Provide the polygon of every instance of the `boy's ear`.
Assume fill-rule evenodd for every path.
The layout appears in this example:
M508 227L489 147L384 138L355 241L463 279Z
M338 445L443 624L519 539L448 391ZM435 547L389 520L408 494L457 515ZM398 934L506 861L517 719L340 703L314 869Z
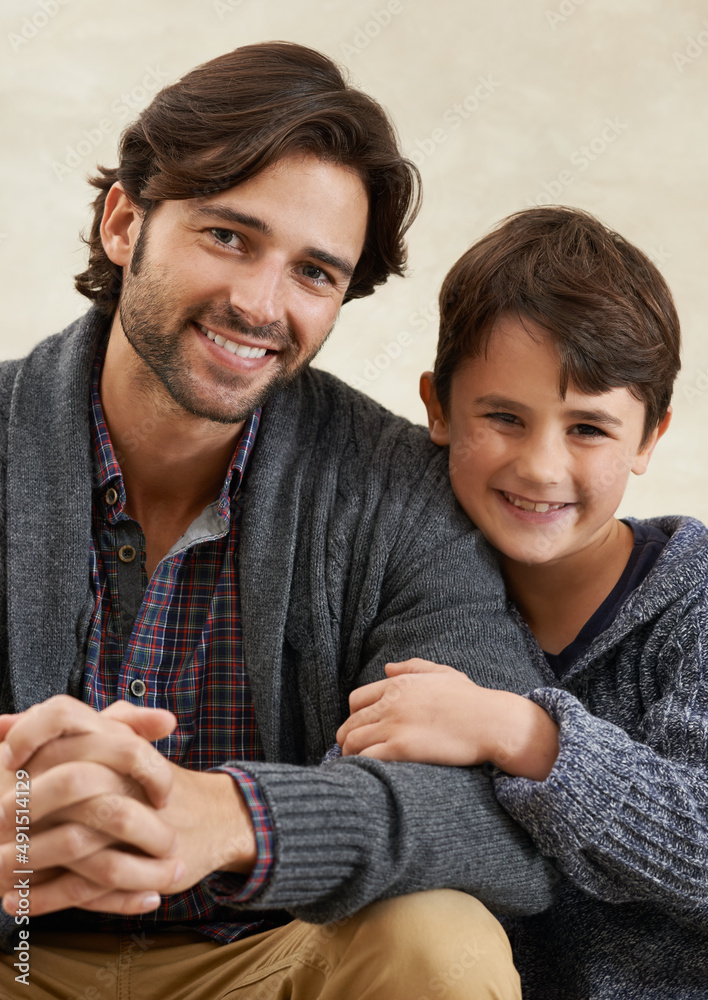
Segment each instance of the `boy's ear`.
M433 443L443 446L449 445L450 441L448 422L443 412L436 393L433 372L425 372L421 375L419 391L421 398L427 410L430 436Z
M112 262L123 267L129 264L133 249L143 221L143 215L131 201L120 183L116 182L109 190L106 198L101 226L101 238L105 252Z
M672 407L669 406L665 415L652 432L648 440L642 447L635 457L631 470L635 475L642 475L646 472L651 457L658 441L665 433L670 425L672 414Z

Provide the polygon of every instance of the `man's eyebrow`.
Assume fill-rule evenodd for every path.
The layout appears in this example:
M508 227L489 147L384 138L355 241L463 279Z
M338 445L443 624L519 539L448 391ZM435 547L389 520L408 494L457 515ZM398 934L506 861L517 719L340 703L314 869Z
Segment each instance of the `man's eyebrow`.
M245 226L267 236L272 236L272 228L263 220L250 214L238 211L229 206L217 202L202 206L197 205L189 207L192 213L199 216L229 222L236 225Z
M267 236L272 236L273 232L271 227L262 219L236 210L229 206L217 202L202 206L196 205L190 208L192 213L204 218L216 219L236 225L245 226ZM306 247L302 255L311 257L324 264L337 269L348 281L353 276L356 264L321 248L313 247Z
M305 255L313 258L320 262L336 269L347 279L351 279L354 273L355 265L348 260L334 255L327 251L320 248L312 247L307 247L304 251Z

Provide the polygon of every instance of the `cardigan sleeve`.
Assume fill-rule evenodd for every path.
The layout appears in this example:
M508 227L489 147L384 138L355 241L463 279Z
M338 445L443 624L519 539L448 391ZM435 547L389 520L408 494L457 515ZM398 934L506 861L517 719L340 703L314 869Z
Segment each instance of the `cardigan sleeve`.
M550 774L542 783L498 774L494 787L500 803L530 834L543 854L553 859L563 874L591 896L609 902L648 901L678 916L708 922L708 688L706 684L708 620L706 593L702 591L688 600L677 624L658 651L654 677L662 680L662 690L644 716L640 740L634 740L620 727L593 715L570 693L553 688L536 689L529 697L547 710L559 725L560 753Z
M320 765L241 761L236 764L256 781L271 817L275 838L275 857L266 885L248 903L250 909L285 909L300 919L321 923L343 918L378 899L435 888L453 888L473 894L495 913L530 914L550 906L559 877L525 832L496 801L490 776L480 767L460 768L389 762L349 756ZM321 676L337 667L338 714L323 733L317 759L332 745L337 725L346 718L346 696L353 689L383 676L384 663L419 656L456 666L487 686L527 691L542 679L531 664L520 631L507 613L505 595L496 563L462 516L447 508L447 474L442 455L424 475L402 510L391 491L380 491L381 502L371 515L361 582L349 577L348 599L340 605L329 603L327 621L349 618L339 664L324 658L321 644L308 638L324 634L306 623L290 634L304 645L291 673L310 677L319 656ZM339 563L331 549L325 564L330 570ZM320 702L312 717L324 727ZM307 596L307 575L296 591ZM314 698L318 692L314 682L308 687ZM299 603L310 612L313 600ZM338 532L350 547L349 533ZM406 469L399 452L397 467Z

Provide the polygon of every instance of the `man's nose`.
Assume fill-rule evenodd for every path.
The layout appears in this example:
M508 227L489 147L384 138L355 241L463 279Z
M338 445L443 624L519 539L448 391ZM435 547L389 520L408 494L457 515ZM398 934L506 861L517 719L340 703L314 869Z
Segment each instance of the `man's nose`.
M276 264L260 261L255 263L249 268L241 269L232 286L230 297L231 304L249 326L258 327L265 327L283 318L284 306L283 272Z

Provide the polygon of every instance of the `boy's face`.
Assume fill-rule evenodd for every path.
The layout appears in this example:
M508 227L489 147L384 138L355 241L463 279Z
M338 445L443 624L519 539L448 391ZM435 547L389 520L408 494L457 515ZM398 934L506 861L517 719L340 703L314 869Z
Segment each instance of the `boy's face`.
M602 544L608 537L630 473L643 474L656 442L668 425L668 415L641 448L646 407L625 388L616 388L599 395L588 395L569 385L565 400L559 396L559 357L547 333L533 322L509 315L498 320L492 331L486 354L467 363L454 374L447 417L441 413L428 372L421 379L421 394L428 409L431 438L437 444L450 446L450 479L461 506L491 544L511 560L531 564L549 564Z

